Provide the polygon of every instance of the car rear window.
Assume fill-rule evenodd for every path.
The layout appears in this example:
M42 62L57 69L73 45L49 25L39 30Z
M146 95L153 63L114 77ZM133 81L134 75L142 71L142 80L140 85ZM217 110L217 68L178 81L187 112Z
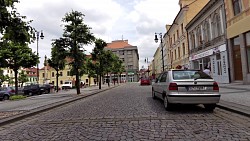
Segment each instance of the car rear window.
M190 79L212 79L212 77L211 77L205 73L201 71L197 70L174 70L173 73L173 79L177 80Z

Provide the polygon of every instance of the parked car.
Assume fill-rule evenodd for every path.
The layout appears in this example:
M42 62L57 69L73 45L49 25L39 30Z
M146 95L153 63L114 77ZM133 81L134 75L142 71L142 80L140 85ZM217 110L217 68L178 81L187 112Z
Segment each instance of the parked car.
M143 85L150 85L150 79L148 78L141 78L140 84Z
M28 95L31 96L35 94L41 94L45 93L45 88L46 90L45 86L38 84L33 84L35 85L24 86L23 92L24 90L24 95Z
M171 109L173 104L203 104L206 109L212 111L216 108L216 103L218 103L220 99L219 88L218 84L214 81L215 80L205 73L199 70L170 70L165 72L161 73L154 84L152 84L152 96L155 100L156 97L160 98L164 100L164 106L166 110L170 110Z
M45 95L46 94L50 93L53 88L54 90L54 85L50 84L43 84L42 87L44 87L45 90L44 91Z
M15 90L14 87L0 87L0 100L8 100L10 96L15 94Z

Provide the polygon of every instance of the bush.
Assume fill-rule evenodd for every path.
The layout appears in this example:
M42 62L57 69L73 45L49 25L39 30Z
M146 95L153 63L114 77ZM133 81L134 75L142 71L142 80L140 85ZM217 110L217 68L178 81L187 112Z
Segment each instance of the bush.
M10 100L17 100L24 99L28 96L18 95L14 95L10 97Z

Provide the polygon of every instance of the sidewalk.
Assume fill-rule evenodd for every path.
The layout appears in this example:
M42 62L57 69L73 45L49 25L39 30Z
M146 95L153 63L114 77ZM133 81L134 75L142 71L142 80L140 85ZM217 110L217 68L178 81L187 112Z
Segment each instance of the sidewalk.
M81 94L77 95L76 93L76 89L65 90L61 90L57 93L55 92L48 94L37 95L29 97L25 99L14 101L0 101L0 126L31 116L42 112L51 109L61 106L65 104L73 102L98 93L114 88L120 85L110 85L110 87L108 87L105 83L103 86L102 84L102 89L99 89L99 86L93 86L79 89L81 90Z
M249 117L250 117L250 85L243 85L243 83L241 82L232 82L234 83L224 84L219 84L221 96L220 102L217 105L218 107L235 112L245 115Z

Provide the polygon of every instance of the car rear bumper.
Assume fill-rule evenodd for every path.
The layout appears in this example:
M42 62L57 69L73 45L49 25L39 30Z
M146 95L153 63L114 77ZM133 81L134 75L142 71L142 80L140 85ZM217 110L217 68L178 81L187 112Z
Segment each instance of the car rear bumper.
M220 97L222 95L214 95L208 94L210 95L170 95L166 96L168 97L168 102L170 103L174 103L178 104L176 103L185 104L212 104L219 103Z

